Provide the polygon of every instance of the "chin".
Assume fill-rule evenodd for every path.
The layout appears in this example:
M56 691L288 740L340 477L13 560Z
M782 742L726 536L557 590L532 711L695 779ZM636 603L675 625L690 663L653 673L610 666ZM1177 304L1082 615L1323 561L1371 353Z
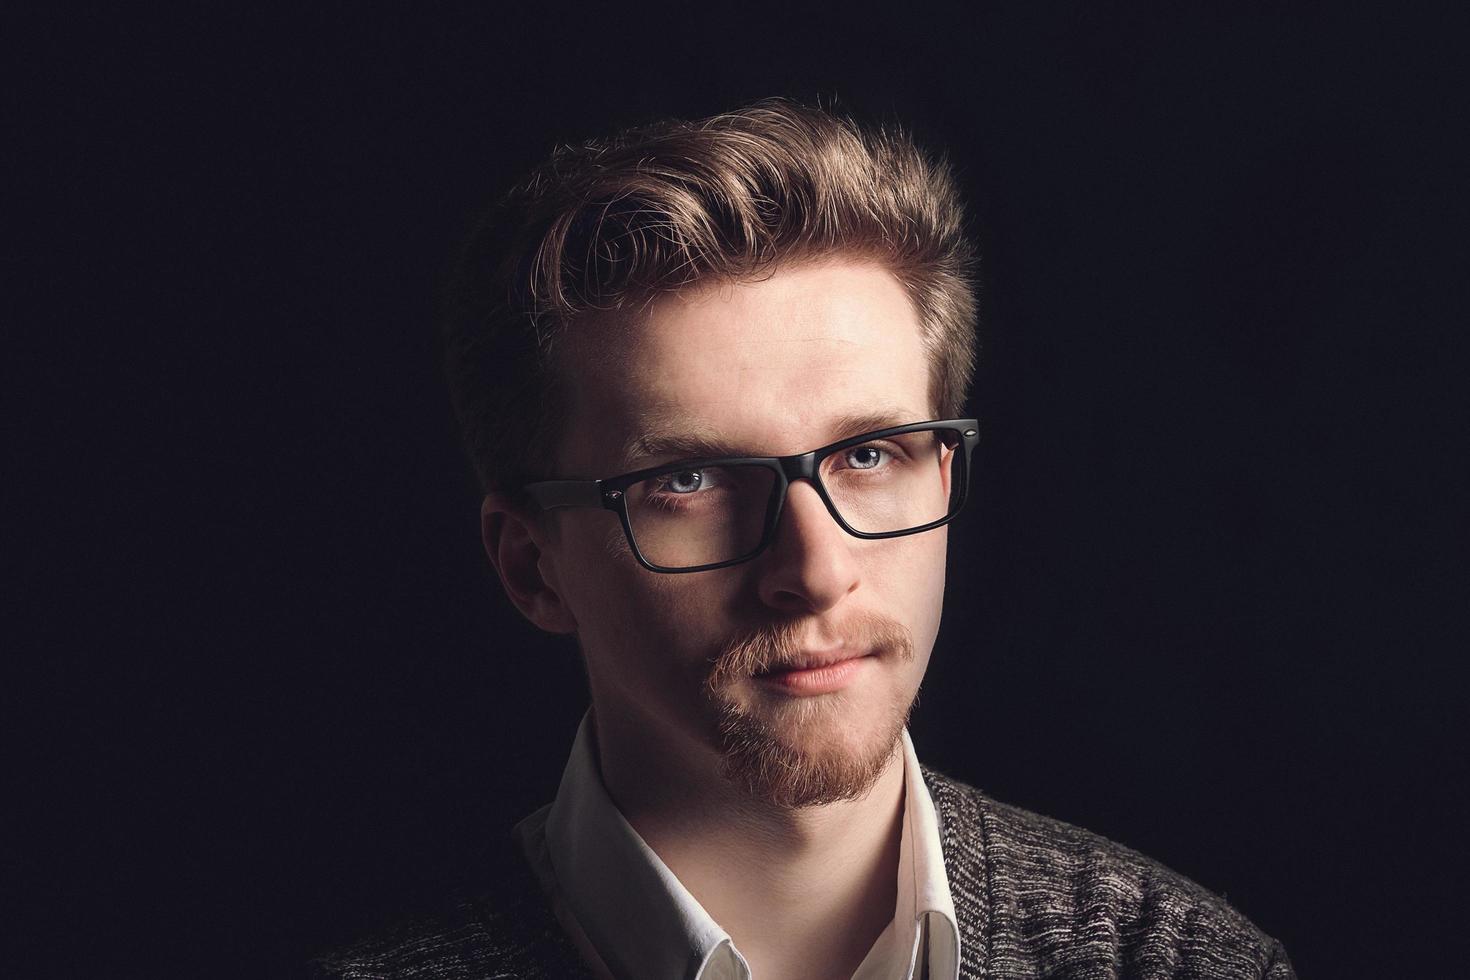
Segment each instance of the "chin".
M756 800L781 808L801 808L855 799L867 793L891 763L915 697L922 670L909 630L899 621L873 613L852 614L842 623L843 648L873 652L867 657L827 664L832 668L787 666L814 662L801 648L798 623L769 625L735 637L711 660L703 690L714 719L714 744L722 758L724 775Z
M891 762L914 701L913 695L896 692L880 698L856 698L845 692L809 698L758 697L721 700L718 733L724 775L758 801L781 808L795 809L857 799L869 791Z

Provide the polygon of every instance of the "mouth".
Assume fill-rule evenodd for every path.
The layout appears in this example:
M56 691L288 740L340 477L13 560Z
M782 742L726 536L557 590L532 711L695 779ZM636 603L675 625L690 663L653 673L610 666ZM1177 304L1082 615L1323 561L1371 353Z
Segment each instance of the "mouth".
M790 695L811 696L836 692L850 685L865 671L872 668L874 657L871 652L856 652L849 650L803 653L794 660L757 673L753 676L761 684Z

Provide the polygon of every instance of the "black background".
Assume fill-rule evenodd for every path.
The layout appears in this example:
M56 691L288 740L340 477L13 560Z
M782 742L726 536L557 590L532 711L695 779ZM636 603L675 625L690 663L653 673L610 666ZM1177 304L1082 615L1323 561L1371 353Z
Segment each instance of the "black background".
M1304 977L1444 974L1466 907L1451 891L1463 820L1464 604L1461 373L1448 354L1463 329L1464 213L1456 197L1461 42L1448 19L1404 11L1040 3L930 10L704 8L699 17L609 7L606 11L315 7L282 17L230 12L74 13L17 33L29 71L8 97L29 122L7 155L38 166L10 186L23 204L7 262L36 306L6 330L9 488L32 492L7 512L21 681L7 685L18 797L36 803L5 849L14 898L40 925L18 929L17 976L267 976L479 880L485 856L514 820L551 797L585 695L571 649L524 626L499 593L477 545L477 500L438 374L432 319L437 278L474 212L557 144L665 115L698 116L778 93L904 122L957 165L983 255L982 350L972 407L984 426L977 498L953 531L947 616L912 731L922 759L1001 798L1105 833L1220 891L1287 947Z

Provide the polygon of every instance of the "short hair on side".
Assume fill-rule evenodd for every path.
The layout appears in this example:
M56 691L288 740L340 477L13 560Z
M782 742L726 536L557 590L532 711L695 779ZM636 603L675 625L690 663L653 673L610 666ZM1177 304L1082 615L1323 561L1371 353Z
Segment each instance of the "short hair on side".
M782 263L841 256L874 260L894 274L916 309L931 364L931 401L941 417L962 414L975 364L974 248L963 231L963 208L948 162L925 155L900 128L863 126L844 115L782 99L771 99L698 121L670 120L621 132L610 139L561 148L501 200L471 233L447 285L444 315L445 368L467 451L484 490L516 493L525 482L547 478L560 433L563 384L556 362L557 339L574 324L610 312L635 312L659 296L707 280L751 281L773 274Z

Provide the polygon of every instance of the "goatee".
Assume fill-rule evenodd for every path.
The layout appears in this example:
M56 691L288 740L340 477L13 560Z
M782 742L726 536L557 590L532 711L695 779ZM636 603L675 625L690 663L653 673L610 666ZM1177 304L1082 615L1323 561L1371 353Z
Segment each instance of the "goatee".
M801 653L798 622L783 622L764 627L731 641L712 661L704 690L717 709L723 775L756 799L778 808L797 809L859 798L871 788L892 760L912 709L915 691L895 690L891 698L853 719L846 691L812 697L787 697L754 692L755 705L739 698L755 675L797 662ZM843 647L872 653L892 668L913 660L912 634L899 623L875 614L867 614L842 623ZM844 715L859 724L842 725Z

